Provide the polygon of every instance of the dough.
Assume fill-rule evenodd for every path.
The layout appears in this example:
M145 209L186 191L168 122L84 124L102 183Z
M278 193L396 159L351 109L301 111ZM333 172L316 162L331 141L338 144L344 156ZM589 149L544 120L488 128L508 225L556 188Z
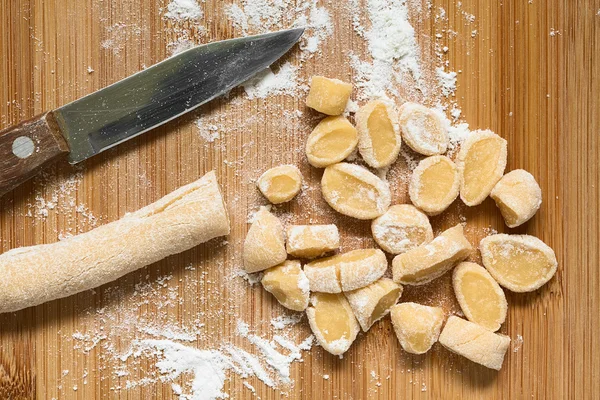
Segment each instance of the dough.
M416 152L428 156L442 154L446 151L449 142L448 131L448 121L442 113L419 104L409 102L402 105L399 110L399 121L402 133L402 137L407 145Z
M257 213L245 239L242 257L243 257L244 269L249 273L255 273L277 265L286 260L287 256L283 226L277 217L270 213L267 207L261 207Z
M328 252L333 251L339 248L340 242L339 233L336 225L330 224L328 225L292 225L287 227L287 239L286 248L289 255L301 258L312 258L319 257Z
M314 129L308 137L306 145L306 155L309 162L312 166L319 168L328 166L342 161L348 157L355 149L358 143L358 135L354 126L343 116L338 116L324 118Z
M427 214L431 216L437 215L447 209L458 196L459 192L460 178L458 169L454 163L448 157L442 156L432 156L421 160L413 172L409 187L409 193L412 203Z
M372 233L374 239L381 248L385 251L392 254L400 254L433 240L433 232L428 217L414 206L408 204L392 205L386 213L372 221L371 227Z
M367 332L374 323L387 315L391 307L397 302L401 295L403 288L388 278L383 278L362 288L347 292L345 294L356 317L363 331Z
M0 255L0 312L11 312L94 288L115 280L128 273L158 261L170 255L182 252L216 237L230 234L229 220L214 172L210 172L202 178L178 189L154 203L147 206L116 221L59 242L15 249Z
M513 228L521 225L533 217L540 207L542 202L542 193L538 183L530 173L522 169L518 169L505 174L495 186L489 196L495 201L497 206L500 210L507 226Z
M401 139L397 113L394 106L391 102L380 100L376 100L368 103L364 106L360 108L356 115L356 120L359 142L358 147L361 155L368 165L374 168L381 168L389 166L397 159L401 146Z
M438 339L444 319L444 313L442 308L438 307L431 307L411 302L405 302L391 307L391 319L397 337L404 351L413 354L423 354L427 352Z
M282 306L295 311L304 311L308 305L309 299L309 282L301 267L301 262L288 260L277 266L269 269L265 271L261 281L263 287L275 297Z
M313 76L311 79L310 89L306 101L307 106L325 114L330 115L339 115L343 113L352 91L352 85L337 79L328 78L321 76Z
M300 192L302 181L302 176L300 171L295 165L282 165L271 168L261 175L257 181L257 185L262 194L273 204L280 204L291 200Z

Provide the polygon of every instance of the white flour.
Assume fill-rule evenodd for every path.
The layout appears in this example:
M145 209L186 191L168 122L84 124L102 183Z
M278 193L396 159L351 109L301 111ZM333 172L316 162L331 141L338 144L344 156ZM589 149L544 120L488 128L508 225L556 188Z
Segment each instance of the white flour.
M167 6L167 12L164 16L171 19L181 20L190 19L199 19L203 17L203 12L196 0L172 0Z
M298 87L297 80L297 68L287 62L282 65L280 69L275 73L269 68L258 74L243 84L244 89L249 99L263 99L270 96L283 94L292 95L295 93Z

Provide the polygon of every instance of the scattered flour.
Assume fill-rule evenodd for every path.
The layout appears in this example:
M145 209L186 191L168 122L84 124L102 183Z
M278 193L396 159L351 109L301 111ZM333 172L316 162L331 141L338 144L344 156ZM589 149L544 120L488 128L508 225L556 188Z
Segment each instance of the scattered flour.
M523 336L519 334L517 334L516 338L512 341L513 351L514 352L518 352L522 346L523 344Z
M269 67L244 83L243 84L244 89L249 99L264 99L270 96L283 94L292 95L297 91L297 69L291 63L287 62L282 65L280 69L275 74Z
M164 16L171 19L179 20L192 19L199 19L203 17L203 12L199 4L194 0L172 0L167 6L167 12Z
M290 326L296 325L302 319L303 315L302 313L297 313L289 316L280 316L273 318L270 322L274 329L280 330Z
M222 128L215 124L205 124L203 118L199 118L196 122L196 126L198 129L200 137L210 144L221 137L220 132Z
M436 72L442 93L446 98L454 94L456 90L457 73L452 71L450 72L446 72L443 67L436 68Z

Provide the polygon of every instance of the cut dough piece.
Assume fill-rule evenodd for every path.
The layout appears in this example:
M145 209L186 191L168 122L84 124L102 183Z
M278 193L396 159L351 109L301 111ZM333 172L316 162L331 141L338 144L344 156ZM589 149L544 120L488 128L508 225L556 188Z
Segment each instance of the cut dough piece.
M341 294L315 293L311 295L311 307L308 307L306 311L310 327L319 343L325 350L334 355L341 355L347 351L355 339L360 329L359 325L346 298Z
M463 143L457 157L457 163L461 176L460 196L464 203L469 206L474 206L482 203L488 196L503 174L507 163L507 144L506 140L489 130L480 130L472 133Z
M302 176L299 169L293 165L281 165L270 169L263 173L257 181L257 185L262 194L273 204L278 204L289 201L298 194L301 188L302 180Z
M344 291L350 291L366 286L382 277L388 266L387 260L383 252L378 249L358 249L326 258L316 260L304 266L304 270L309 281L311 290L316 292L337 293Z
M389 207L391 200L389 185L365 168L357 165L345 163L339 163L326 168L321 181L322 192L325 199L331 207L342 214L359 219L373 219L385 213Z
M510 172L503 176L494 187L490 194L496 203L508 227L514 228L524 223L533 217L540 207L542 202L542 194L541 189L534 177L529 172L519 169Z
M444 115L437 111L415 103L408 102L401 106L399 112L399 120L403 138L410 148L416 152L428 156L442 154L446 151L449 142L448 133L448 122Z
M374 220L371 225L372 234L378 245L385 251L392 254L400 254L433 240L433 232L428 217L414 206L407 204L403 204L390 207L387 212Z
M337 79L333 79L320 76L312 76L311 81L310 88L306 103L307 106L327 115L338 115L343 114L352 91L352 85Z
M338 229L336 225L331 224L329 225L292 225L287 228L287 253L295 257L306 258L312 258L319 257L328 252L333 251L339 248L340 242Z
M397 159L401 146L401 137L398 122L398 116L393 104L387 101L380 100L376 100L368 103L364 106L360 108L356 114L356 121L359 141L358 145L360 154L369 166L376 168L381 168L389 166Z
M438 339L444 319L444 312L442 308L438 307L431 307L409 302L394 305L391 309L391 319L397 337L403 349L407 352L413 354L423 354L427 352Z
M358 320L361 327L364 332L368 331L373 324L387 315L390 309L398 300L402 293L402 286L395 283L390 279L383 278L365 287L353 291L347 292L345 294L355 315Z
M243 256L244 268L248 273L252 273L264 270L282 263L287 257L283 227L278 218L269 212L267 207L261 207L257 213L246 237L243 250Z
M412 203L429 215L432 216L439 214L448 208L453 201L459 196L460 177L457 166L448 157L442 156L433 156L421 160L413 172L409 187L409 193Z
M503 291L498 284L485 268L477 264L469 262L462 262L454 269L453 276L453 286L455 294L461 308L467 319L484 327L492 331L497 331L506 318L507 312L507 303L505 295Z
M445 231L428 244L422 245L407 252L396 256L393 260L393 278L395 282L403 284L414 285L421 285L429 282L441 276L449 270L457 263L467 258L472 253L472 247L468 240L464 237L462 225L459 224Z
M296 311L304 311L308 305L309 299L309 282L301 267L300 261L292 261L288 260L277 266L269 269L264 272L261 282L265 290L273 294L280 304L289 309Z
M0 255L0 313L16 311L97 287L117 279L133 271L158 261L168 256L185 251L211 239L229 234L230 226L226 208L214 172L209 172L200 179L176 190L157 201L135 212L129 213L118 220L55 243L17 248Z
M505 354L510 344L510 337L503 335L494 333L474 323L455 316L450 316L439 338L439 342L449 350L485 367L496 370L500 370L504 359Z
M554 275L557 269L557 261L554 251L540 239L529 235L519 235L497 234L486 237L480 241L480 248L483 264L498 283L504 287L514 292L528 292L536 290L549 281Z
M337 117L328 117L324 119L316 126L307 139L306 150L307 159L311 165L318 168L325 167L340 162L349 156L354 150L358 143L358 133L354 126L342 115Z

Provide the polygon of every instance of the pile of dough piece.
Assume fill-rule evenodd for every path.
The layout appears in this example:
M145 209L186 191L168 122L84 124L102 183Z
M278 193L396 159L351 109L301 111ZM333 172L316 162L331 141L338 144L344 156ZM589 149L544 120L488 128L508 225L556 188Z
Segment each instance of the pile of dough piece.
M335 254L341 244L337 225L293 225L285 227L265 206L257 212L246 238L243 255L246 272L263 271L262 284L283 306L296 311L306 311L310 326L320 345L329 353L340 356L349 349L361 329L365 332L389 313L401 348L412 354L425 354L438 341L448 349L486 367L500 370L511 339L497 332L506 319L508 305L503 287L514 292L526 292L536 290L551 279L558 267L553 249L534 236L500 234L488 236L479 243L484 266L465 261L476 251L464 234L462 224L451 227L435 237L428 217L442 213L459 197L467 206L475 206L492 196L509 227L519 226L534 216L541 204L541 190L534 177L523 169L504 174L507 161L507 141L489 130L473 132L462 145L454 160L444 154L448 146L448 121L442 113L419 104L405 103L399 107L387 99L376 99L362 106L355 115L356 127L342 114L351 94L351 85L335 79L313 77L306 105L327 115L307 138L306 157L314 168L324 168L321 184L323 198L336 212L361 220L372 220L372 235L379 248L356 249ZM442 308L407 302L397 304L405 285L424 285L451 271L454 291L465 318L445 315ZM409 186L410 204L392 205L389 184L367 168L387 168L396 161L403 141L414 151L425 156L414 170ZM290 201L301 189L302 177L297 166L283 165L267 170L257 181L258 188L272 204ZM367 167L344 161L357 149ZM392 257L391 280L388 258L385 251Z

